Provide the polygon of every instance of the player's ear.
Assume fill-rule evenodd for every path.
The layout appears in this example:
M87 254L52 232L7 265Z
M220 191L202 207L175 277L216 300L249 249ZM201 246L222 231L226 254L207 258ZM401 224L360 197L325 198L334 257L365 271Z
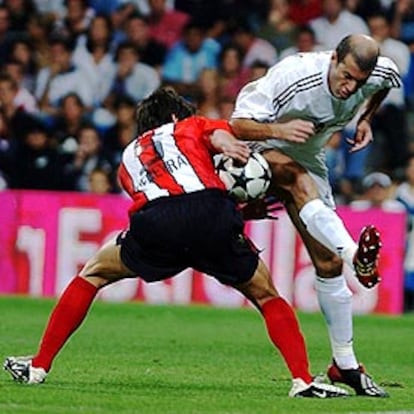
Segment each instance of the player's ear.
M331 63L336 64L338 63L338 56L336 51L333 51L332 54L331 59Z

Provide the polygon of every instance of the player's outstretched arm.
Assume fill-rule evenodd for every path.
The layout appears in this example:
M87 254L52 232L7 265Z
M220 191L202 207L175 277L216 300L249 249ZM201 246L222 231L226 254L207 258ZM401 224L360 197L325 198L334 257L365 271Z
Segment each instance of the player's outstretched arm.
M213 146L217 151L234 159L244 164L247 162L251 151L247 144L235 138L232 134L227 131L218 129L213 132L210 136L210 139Z
M371 127L371 123L374 116L376 112L385 98L389 92L389 89L382 89L376 93L369 99L365 110L359 119L357 123L356 132L354 138L350 139L347 139L347 141L351 146L350 153L355 152L360 150L368 146L373 140L373 136Z
M272 138L275 139L280 139L292 142L301 143L305 143L315 132L315 128L312 122L300 119L295 119L285 122L261 123L251 119L236 118L231 120L231 125L234 132L239 139L253 141L258 141Z

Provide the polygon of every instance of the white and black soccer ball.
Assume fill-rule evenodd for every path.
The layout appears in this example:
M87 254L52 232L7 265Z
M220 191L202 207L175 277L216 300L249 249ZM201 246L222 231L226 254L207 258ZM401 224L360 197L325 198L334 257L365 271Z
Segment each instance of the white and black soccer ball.
M271 170L269 165L262 155L256 152L252 152L246 164L241 166L230 157L223 155L216 158L216 169L219 176L225 185L231 196L235 198L239 202L247 202L264 196L270 185L271 179Z

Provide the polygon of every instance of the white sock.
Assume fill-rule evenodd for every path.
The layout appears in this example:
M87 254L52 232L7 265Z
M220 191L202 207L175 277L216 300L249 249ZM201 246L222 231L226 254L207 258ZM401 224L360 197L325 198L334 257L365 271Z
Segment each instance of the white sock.
M340 368L347 369L358 368L358 363L353 348L352 302L352 293L348 287L345 279L342 275L331 279L316 277L315 286L320 307L327 323L331 344L334 359Z
M352 269L353 266L353 258L358 246L351 237L345 227L343 222L337 214L323 203L321 199L314 199L305 204L298 214L305 225L308 232L317 240L334 253L341 257Z

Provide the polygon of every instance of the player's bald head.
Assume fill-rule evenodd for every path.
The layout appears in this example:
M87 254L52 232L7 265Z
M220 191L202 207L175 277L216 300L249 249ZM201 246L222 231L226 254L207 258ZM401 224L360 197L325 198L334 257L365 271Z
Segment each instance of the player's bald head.
M366 72L371 72L376 65L379 54L379 47L376 41L370 36L359 34L353 34L355 35L350 35L341 40L336 49L337 58L338 62L342 62L348 54L352 56L361 71Z

